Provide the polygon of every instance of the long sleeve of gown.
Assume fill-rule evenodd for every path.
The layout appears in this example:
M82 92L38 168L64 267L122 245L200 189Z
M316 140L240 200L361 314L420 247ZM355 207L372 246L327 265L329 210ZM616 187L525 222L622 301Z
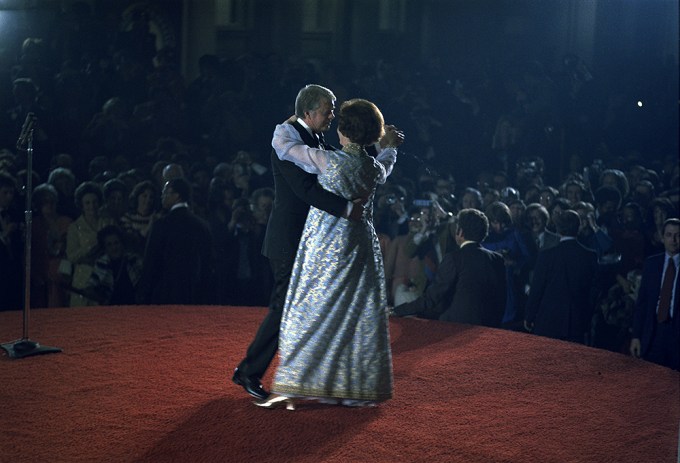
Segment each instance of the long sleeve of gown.
M308 173L317 174L323 173L327 168L331 151L308 147L301 138L299 132L290 124L280 124L276 126L273 136L272 145L279 159L292 162ZM390 174L396 161L397 152L396 148L384 148L377 155L376 160L384 167L385 171L377 183L385 183L386 179Z
M304 143L296 129L290 124L280 124L276 126L273 136L272 145L279 159L292 162L308 173L317 174L323 173L327 168L329 157L329 152L324 150L309 147Z

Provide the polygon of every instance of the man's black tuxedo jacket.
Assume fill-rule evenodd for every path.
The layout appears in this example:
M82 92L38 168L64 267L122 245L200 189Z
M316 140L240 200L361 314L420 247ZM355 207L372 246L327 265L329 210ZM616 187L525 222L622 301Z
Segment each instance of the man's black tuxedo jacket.
M532 280L526 307L526 321L534 324L533 333L543 336L579 342L584 342L584 335L589 329L598 287L598 267L596 253L586 248L574 239L560 242L557 246L544 250L539 253Z
M323 189L317 182L317 176L304 171L289 161L281 161L272 149L271 159L275 188L275 198L263 243L262 254L271 259L294 259L297 250L309 209L310 205L339 217L344 215L347 205L347 201ZM310 147L319 148L319 142L303 127L296 122L292 125L297 129L305 143Z
M395 307L395 312L399 315L417 314L426 318L438 318L443 321L455 322L494 327L500 327L504 313L506 298L506 277L503 257L498 253L485 249L479 243L471 242L446 254L439 266L434 281L426 289L424 294L412 302Z
M145 252L143 270L138 289L138 299L141 303L154 304L204 304L213 302L215 280L214 275L214 263L212 255L212 237L208 224L195 215L186 207L181 207L172 210L165 216L157 220L151 227Z

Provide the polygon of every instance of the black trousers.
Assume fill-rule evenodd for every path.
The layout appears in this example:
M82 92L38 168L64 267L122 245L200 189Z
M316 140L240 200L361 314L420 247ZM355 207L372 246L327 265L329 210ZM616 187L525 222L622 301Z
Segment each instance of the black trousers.
M246 357L241 362L238 367L245 376L261 378L270 364L278 348L280 324L295 257L282 259L270 259L270 264L274 278L274 284L270 300L269 309L246 353Z
M668 367L675 370L680 370L680 336L677 324L678 320L664 323L657 323L655 332L648 351L644 358L651 362Z

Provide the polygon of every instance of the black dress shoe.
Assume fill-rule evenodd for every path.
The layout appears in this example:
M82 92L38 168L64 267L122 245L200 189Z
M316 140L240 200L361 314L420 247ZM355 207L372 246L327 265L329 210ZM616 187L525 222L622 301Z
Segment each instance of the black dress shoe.
M244 388L247 393L256 398L262 400L266 399L270 395L263 387L259 379L255 377L248 377L242 374L240 370L236 368L233 375L232 380L234 383Z

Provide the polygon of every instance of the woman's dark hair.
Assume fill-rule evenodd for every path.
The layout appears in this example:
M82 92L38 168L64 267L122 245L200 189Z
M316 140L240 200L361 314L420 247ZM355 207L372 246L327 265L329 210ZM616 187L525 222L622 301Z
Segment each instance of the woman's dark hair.
M96 195L100 204L103 202L103 193L101 187L96 183L92 181L84 181L76 188L74 196L75 200L75 204L79 210L82 210L82 201L83 197L87 194L92 194Z
M154 202L154 207L158 202L158 189L152 181L148 180L144 180L136 184L133 188L128 198L130 210L135 213L138 205L138 199L141 194L148 190L152 191Z
M58 193L56 189L53 185L46 183L42 183L34 188L32 195L32 207L35 212L39 214L41 213L41 208L48 200L50 198L56 203L58 199Z
M550 215L548 211L542 204L538 203L532 203L527 206L525 213L527 220L528 220L531 213L535 211L540 214L546 225L550 219Z
M382 114L375 104L369 101L362 99L353 99L345 102L341 105L338 118L338 130L353 142L365 146L370 145L378 141L384 133L384 119Z
M124 197L127 193L127 187L123 181L117 178L112 179L108 180L104 183L103 188L103 193L105 198L108 198L112 193L116 191L120 191Z
M213 210L224 208L224 192L229 191L231 192L234 199L238 198L239 194L234 186L229 182L220 177L213 177L210 182L208 188L207 207L209 211L215 211Z
M505 225L510 225L512 222L512 217L508 206L500 201L497 201L492 203L486 208L485 212L487 217L490 222L498 222Z

